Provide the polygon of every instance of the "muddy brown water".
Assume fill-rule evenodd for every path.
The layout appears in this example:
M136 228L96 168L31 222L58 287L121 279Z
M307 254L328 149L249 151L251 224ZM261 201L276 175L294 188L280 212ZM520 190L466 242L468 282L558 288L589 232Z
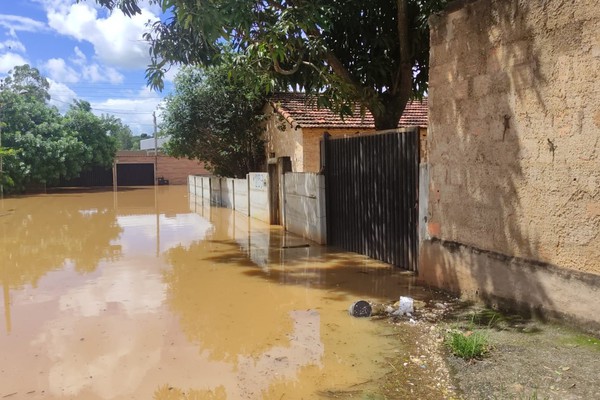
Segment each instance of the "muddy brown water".
M402 271L355 254L328 249L227 209L203 207L188 199L186 187L161 187L95 192L64 191L52 194L3 199L0 208L0 281L3 288L2 317L0 321L0 398L55 399L170 399L185 394L191 398L238 399L308 399L374 382L389 371L384 361L387 354L406 350L390 334L390 326L348 316L347 308L359 298L382 302L394 301L399 295L426 296L422 289L413 285L412 277Z

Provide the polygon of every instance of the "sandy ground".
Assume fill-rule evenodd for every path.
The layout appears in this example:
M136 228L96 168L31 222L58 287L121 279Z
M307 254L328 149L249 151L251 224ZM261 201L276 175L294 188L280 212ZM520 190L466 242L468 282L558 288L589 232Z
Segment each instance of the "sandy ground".
M488 309L455 301L432 300L417 310L412 321L408 318L380 318L379 323L389 323L397 325L398 341L417 340L410 355L391 356L387 361L390 370L378 384L378 389L371 392L365 390L360 398L377 400L382 399L551 399L600 399L600 341L576 329L555 323L546 323L513 315L507 315ZM445 337L452 328L467 331L480 331L487 337L489 344L488 352L482 359L466 361L451 354L444 342Z

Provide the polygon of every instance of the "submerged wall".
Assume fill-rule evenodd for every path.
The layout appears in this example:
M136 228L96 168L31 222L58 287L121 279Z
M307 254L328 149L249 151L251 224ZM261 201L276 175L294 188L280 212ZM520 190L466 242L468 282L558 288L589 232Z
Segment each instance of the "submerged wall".
M327 239L326 230L325 180L323 175L319 175L314 173L286 173L284 180L284 224L285 230L299 235L321 244L325 244Z
M270 223L269 184L267 173L249 173L247 179L239 179L193 176L188 176L188 190L193 199L192 203L207 208L211 206L218 206L233 209L242 214L266 223ZM291 232L320 244L326 244L325 193L324 176L312 173L286 173L283 179L283 188L282 192L284 208L283 217L285 230Z
M597 0L559 1L478 0L457 2L445 12L431 18L431 54L428 143L430 176L427 232L429 239L423 243L420 266L421 278L433 284L500 302L514 302L537 310L567 315L581 321L600 322L600 296L595 295L600 271L600 100L600 11Z

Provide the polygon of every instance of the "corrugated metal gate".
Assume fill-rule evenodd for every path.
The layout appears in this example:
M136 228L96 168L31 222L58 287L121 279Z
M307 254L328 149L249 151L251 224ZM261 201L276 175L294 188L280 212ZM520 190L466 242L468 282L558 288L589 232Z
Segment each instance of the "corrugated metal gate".
M150 186L154 185L154 164L150 163L123 163L121 164L117 164L117 186Z
M327 230L328 244L365 255L415 272L417 268L418 236L419 134L417 129L408 129L389 133L334 139L325 136L324 141L324 170L326 177Z

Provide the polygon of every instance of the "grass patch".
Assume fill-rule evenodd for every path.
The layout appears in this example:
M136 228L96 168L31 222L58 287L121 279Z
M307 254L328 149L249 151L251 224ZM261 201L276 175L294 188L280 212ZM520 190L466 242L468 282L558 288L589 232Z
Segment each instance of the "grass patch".
M478 331L470 331L466 332L456 331L450 331L446 338L446 344L453 354L466 360L479 359L483 357L488 351L489 345L487 335Z
M600 351L600 340L594 337L588 335L582 334L578 334L574 336L569 338L567 338L564 342L567 344L583 347Z

